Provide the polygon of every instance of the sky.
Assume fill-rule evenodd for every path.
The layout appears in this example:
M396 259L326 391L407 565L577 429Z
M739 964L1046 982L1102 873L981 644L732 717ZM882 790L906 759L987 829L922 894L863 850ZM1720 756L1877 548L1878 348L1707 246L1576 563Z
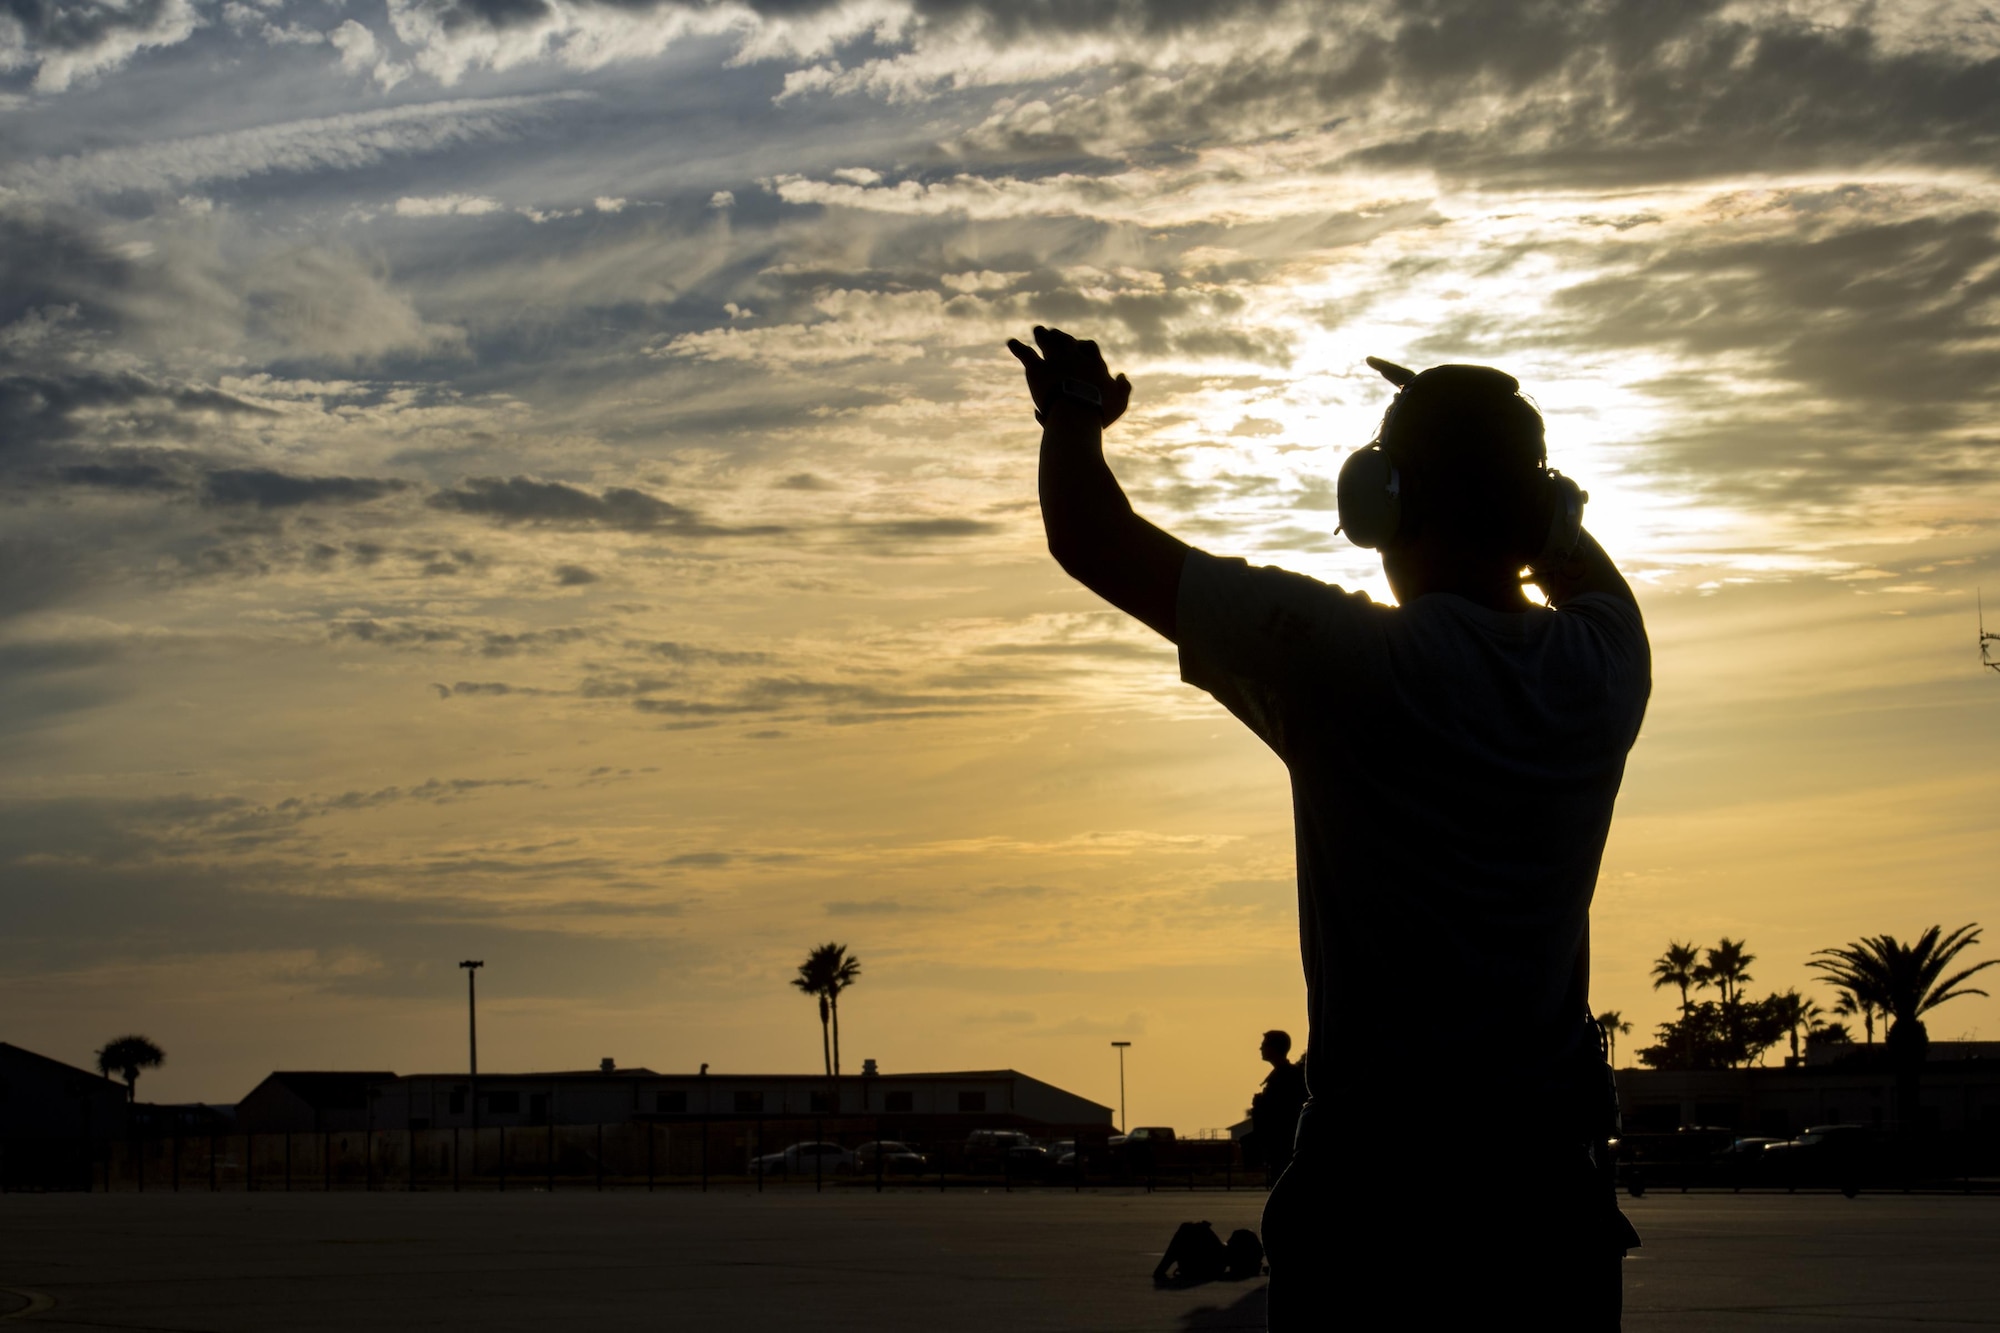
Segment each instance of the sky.
M1107 449L1139 510L1192 543L1388 596L1376 559L1335 534L1331 478L1388 400L1363 358L1501 365L1547 413L1552 462L1590 490L1589 524L1636 586L1654 643L1655 696L1629 766L1594 908L1594 1004L1631 1020L1622 1062L1674 1008L1647 971L1669 940L1748 939L1754 993L1811 983L1814 948L1993 918L2000 678L1979 665L1981 581L2000 597L2000 20L1981 4L1435 0L1300 5L1274 0L750 0L6 0L0 28L0 1038L77 1063L132 1029L166 1048L146 1096L229 1103L273 1068L463 1068L463 958L479 957L485 1067L809 1072L820 1063L817 1013L786 981L812 944L846 942L865 970L841 1007L847 1069L1016 1068L1112 1104L1124 1039L1130 1119L1196 1132L1238 1119L1259 1076L1258 1033L1305 1024L1284 769L1209 698L1178 682L1172 648L1070 584L1045 553L1033 489L1038 432L1004 340L1045 322L1097 338L1136 392ZM1969 997L1933 1014L1931 1036L2000 1038L2000 1001Z

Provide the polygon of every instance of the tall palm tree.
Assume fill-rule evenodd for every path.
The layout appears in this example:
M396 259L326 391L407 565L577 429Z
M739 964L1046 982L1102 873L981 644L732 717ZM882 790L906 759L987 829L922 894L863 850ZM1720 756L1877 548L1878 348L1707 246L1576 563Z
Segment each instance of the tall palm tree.
M1628 1021L1624 1020L1620 1011L1607 1011L1596 1016L1596 1022L1605 1035L1608 1051L1608 1061L1615 1068L1615 1050L1617 1035L1628 1034L1632 1031L1632 1024Z
M102 1075L109 1077L115 1072L127 1083L129 1101L136 1102L136 1081L142 1069L157 1068L164 1064L165 1056L160 1047L142 1035L130 1034L113 1040L97 1052L97 1067Z
M1899 1117L1911 1124L1918 1114L1918 1086L1929 1041L1921 1015L1956 997L1988 993L1963 984L1977 973L2000 962L1995 958L1943 975L1960 953L1980 940L1980 927L1970 922L1946 934L1935 924L1909 945L1888 934L1873 936L1843 946L1818 950L1808 965L1825 973L1825 979L1860 998L1872 1000L1890 1021L1884 1038L1898 1071Z
M1689 990L1697 983L1698 951L1693 944L1670 941L1667 951L1653 963L1652 972L1654 979L1653 988L1657 990L1671 986L1679 988L1682 1015L1684 1019L1690 1008Z
M826 1074L831 1077L833 1073L833 1063L829 1033L830 1005L828 994L831 969L829 965L827 951L831 946L819 946L810 951L805 961L798 966L798 975L789 983L807 994L817 997L819 1016L822 1027L823 1060Z
M862 972L859 959L849 956L846 944L830 942L813 948L798 969L798 975L791 983L802 991L819 997L826 1071L830 1077L837 1077L841 1071L838 1014L838 999L841 992L855 984Z
M836 1079L841 1072L840 1040L838 1006L839 995L858 981L862 970L859 959L847 955L847 945L825 945L830 951L829 958L831 965L827 995L832 1007L833 1069Z

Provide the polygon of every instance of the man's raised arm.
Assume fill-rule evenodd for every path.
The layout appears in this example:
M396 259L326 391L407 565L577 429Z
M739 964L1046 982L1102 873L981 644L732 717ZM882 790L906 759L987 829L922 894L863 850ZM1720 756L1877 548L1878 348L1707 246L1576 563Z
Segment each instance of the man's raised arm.
M1111 377L1095 342L1079 341L1060 330L1037 326L1033 332L1041 354L1015 339L1007 347L1021 362L1044 430L1040 450L1039 493L1049 550L1064 570L1100 596L1176 642L1176 608L1181 571L1189 546L1135 514L1103 456L1103 430L1123 414L1132 390L1124 376Z

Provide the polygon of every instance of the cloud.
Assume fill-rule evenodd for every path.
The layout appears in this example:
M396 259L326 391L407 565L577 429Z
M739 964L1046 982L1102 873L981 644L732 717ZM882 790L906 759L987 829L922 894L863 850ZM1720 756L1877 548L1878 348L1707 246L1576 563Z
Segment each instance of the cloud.
M479 216L503 210L505 206L490 198L463 194L430 197L405 197L397 199L393 211L401 217Z
M771 655L762 651L722 650L674 641L649 641L627 644L651 657L680 664L747 665L761 664L769 661Z
M274 411L214 388L155 378L137 371L61 370L0 373L0 450L19 449L26 444L71 439L88 428L100 436L111 435L114 422L119 434L138 437L184 434L189 422L206 416L273 417ZM78 481L114 485L137 476L111 469L99 474L77 473Z
M220 469L208 472L203 480L203 497L208 503L222 505L253 505L261 509L290 508L319 503L365 503L405 489L408 483L399 480L337 476L298 476L265 469Z
M945 540L987 535L1003 530L1000 524L967 518L940 517L934 518L878 521L853 524L852 529L857 536L905 541Z
M946 910L942 905L911 903L896 899L873 899L869 900L837 900L825 902L823 908L828 916L879 916L933 913Z
M20 163L0 173L0 183L24 195L59 199L132 191L167 194L207 183L281 174L290 175L358 170L390 160L515 138L536 120L563 105L589 99L582 93L545 94L429 102L284 122L247 129L151 142L139 147L106 148Z
M35 68L33 88L42 93L59 93L84 80L122 66L140 50L177 45L187 39L203 21L189 0L22 0L0 15L0 70Z
M560 586L571 587L588 585L600 581L601 576L584 566L572 564L557 565L554 571L556 581Z
M634 533L661 532L684 536L709 536L780 531L770 527L730 529L707 524L692 511L631 487L611 487L598 494L564 483L539 481L525 476L473 478L433 494L426 502L433 508L472 515L507 524L530 524L572 528L600 528Z

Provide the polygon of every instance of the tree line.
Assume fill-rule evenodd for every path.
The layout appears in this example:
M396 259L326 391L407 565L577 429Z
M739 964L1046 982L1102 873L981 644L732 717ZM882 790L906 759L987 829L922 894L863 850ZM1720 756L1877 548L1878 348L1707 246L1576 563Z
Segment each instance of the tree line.
M1673 940L1652 966L1653 988L1679 991L1680 1016L1658 1026L1656 1043L1635 1053L1642 1064L1659 1069L1697 1070L1744 1067L1787 1038L1793 1058L1799 1057L1801 1036L1822 1042L1853 1043L1854 1035L1847 1020L1859 1019L1865 1044L1874 1044L1879 1018L1887 1051L1898 1066L1920 1066L1929 1042L1922 1015L1953 998L1988 993L1965 983L1977 973L2000 962L1997 958L1953 969L1961 953L1980 941L1980 926L1970 922L1947 934L1936 924L1910 943L1884 933L1815 952L1807 964L1834 993L1830 1012L1793 988L1751 1000L1746 990L1755 958L1744 941L1725 938L1706 948ZM1613 1011L1598 1017L1610 1040L1631 1026ZM1703 991L1714 991L1714 999L1697 999Z

